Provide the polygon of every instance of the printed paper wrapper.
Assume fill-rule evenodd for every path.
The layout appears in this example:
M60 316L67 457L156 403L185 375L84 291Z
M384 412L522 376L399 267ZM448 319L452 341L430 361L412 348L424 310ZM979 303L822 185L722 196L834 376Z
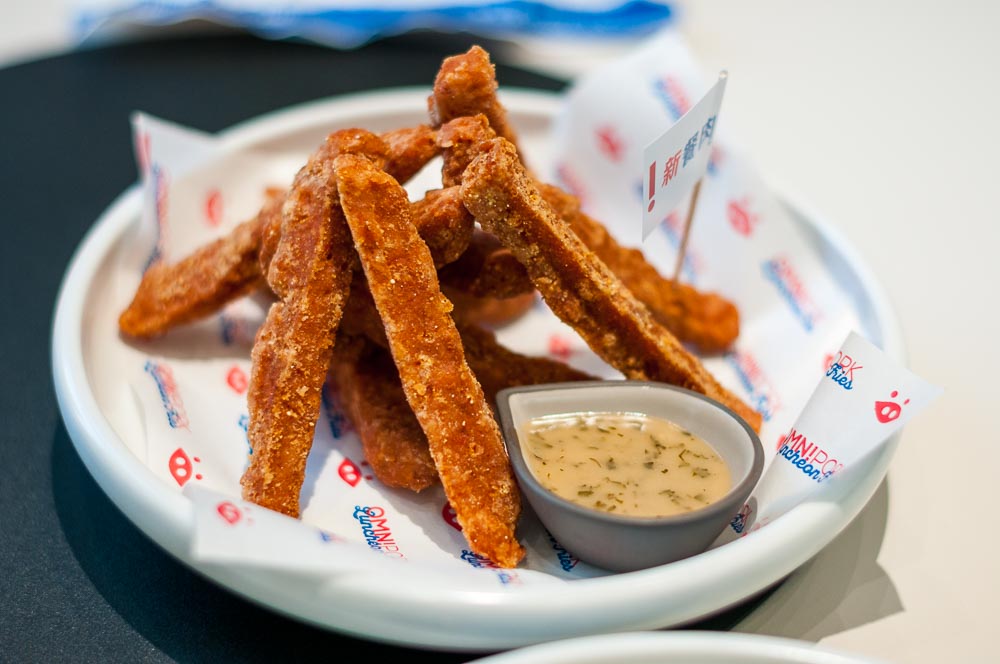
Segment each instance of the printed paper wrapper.
M375 478L331 387L326 389L302 493L301 522L241 501L239 480L248 461L246 393L252 342L268 301L248 296L207 320L176 330L153 342L128 342L126 376L145 427L145 447L137 452L159 480L190 497L196 512L192 557L204 564L242 565L297 575L399 569L399 565L419 565L429 573L470 575L485 588L506 588L600 576L609 573L579 561L545 531L527 505L517 534L529 552L519 568L505 571L470 551L440 486L417 494L384 486ZM798 443L788 437L799 432L844 464L859 461L888 436L890 426L868 426L834 435L825 428L843 421L813 417L814 411L847 408L837 400L847 394L890 402L893 389L911 402L891 424L895 428L930 399L920 381L900 382L896 367L855 369L855 392L825 376L838 359L858 352L841 344L860 324L845 294L787 210L758 177L749 161L717 136L681 277L704 290L715 290L734 301L741 311L741 336L732 351L704 360L710 371L764 415L761 437L770 463L779 447ZM641 151L708 87L690 54L674 35L664 34L638 50L635 55L579 82L567 95L564 111L555 124L557 167L547 177L578 193L586 209L605 222L623 243L638 246L642 220ZM222 149L216 138L144 115L134 118L137 156L146 194L143 220L121 249L116 301L129 302L144 268L154 259L174 261L257 213L268 186L286 186L306 158ZM499 340L512 349L531 355L551 355L609 379L622 376L606 365L540 301L525 317L498 332ZM759 526L821 489L821 482L803 488L802 466L794 473L766 471L760 486L767 491L751 500ZM672 211L641 248L666 276L672 274L682 210ZM718 546L750 524L748 508L720 540ZM411 197L424 193L410 186ZM719 121L725 127L725 103ZM860 386L871 375L870 389Z
M280 3L257 0L76 0L74 28L80 39L93 39L156 27L185 25L190 29L202 22L233 28L243 28L255 34L274 39L300 38L339 48L354 48L374 39L421 29L471 33L500 37L532 35L591 38L646 35L672 21L672 4L661 0L604 0L596 3L591 0L383 0L375 4L367 0L285 0Z

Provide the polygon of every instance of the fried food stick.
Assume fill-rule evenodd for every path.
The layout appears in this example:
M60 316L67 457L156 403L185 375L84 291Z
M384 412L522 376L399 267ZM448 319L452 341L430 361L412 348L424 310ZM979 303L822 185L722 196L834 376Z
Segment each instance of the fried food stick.
M488 401L494 404L498 391L510 387L585 380L597 380L597 378L561 362L547 358L526 356L508 349L499 343L494 332L485 329L477 325L458 323L459 330L467 360L482 387Z
M432 125L436 128L458 117L484 114L494 131L517 146L516 133L508 121L506 110L497 97L498 84L494 67L487 52L475 44L466 53L445 58L436 76L432 93L428 99L428 111Z
M280 239L267 275L268 284L280 300L272 304L253 345L251 378L247 394L249 413L248 439L252 449L249 464L242 477L243 499L293 517L299 517L299 501L307 457L311 448L324 385L332 357L335 337L349 291L356 255L338 198L334 176L334 158L348 152L362 152L378 159L385 159L386 144L373 134L362 130L348 129L332 133L296 175L283 206Z
M119 316L119 328L122 333L135 338L152 338L171 327L199 320L218 310L224 304L249 293L262 285L261 274L257 266L257 258L263 230L271 219L280 219L280 211L284 196L280 190L268 190L266 201L255 218L240 224L229 234L202 247L175 264L155 263L144 274L129 306Z
M388 144L388 157L385 164L384 170L393 176L399 183L405 183L418 173L429 162L439 154L440 150L436 138L436 131L426 124L400 129L380 133L380 137Z
M411 218L421 237L430 249L435 265L440 267L456 260L465 253L473 237L475 223L473 217L464 206L459 187L454 186L447 188L427 191L424 197L410 203L410 212Z
M341 155L336 161L337 184L343 208L398 370L406 397L423 429L446 495L473 551L504 567L515 567L525 554L514 534L520 511L520 498L497 424L480 386L466 360L460 337L450 316L451 304L441 293L431 255L411 223L405 189L364 157Z
M662 276L639 249L625 247L619 244L603 225L582 211L576 197L554 185L537 183L541 195L569 225L576 234L621 280L634 295L649 308L655 319L674 333L680 341L689 343L703 353L716 353L728 349L739 335L739 311L733 304L718 294L699 291L689 285L673 281Z
M119 317L119 328L122 333L135 338L151 338L161 335L173 327L202 319L219 310L228 303L261 287L279 240L281 225L281 210L286 194L279 189L269 189L265 203L255 218L240 225L228 234L198 249L183 259L173 264L157 263L146 271L131 302ZM435 130L425 125L386 132L380 136L390 145L385 169L401 182L406 182L440 152Z
M452 289L477 297L493 297L503 299L534 292L535 288L525 268L509 249L503 246L495 236L476 228L466 251L453 262L442 267L439 271L440 282Z
M488 149L466 168L462 187L463 201L484 229L495 234L527 268L532 280L553 313L577 331L595 353L630 379L662 381L697 391L728 406L759 431L761 416L718 383L699 361L684 348L675 336L654 320L649 311L575 234L543 198L520 162L515 146L504 138L489 141Z
M331 375L343 406L361 441L364 455L376 477L386 485L419 492L439 482L438 472L429 451L428 441L404 394L397 369L385 348L366 338L340 336L331 366ZM522 385L595 379L589 375L554 360L524 356L505 348L497 342L493 333L473 325L459 325L467 361L483 387L487 400L492 403L500 389Z
M622 281L633 294L650 309L654 317L674 333L682 342L689 343L702 352L719 352L729 347L739 334L739 313L734 305L717 294L701 292L691 286L663 278L639 250L621 246L600 222L582 212L577 198L554 185L534 181L542 196L570 226L580 238ZM495 135L484 114L471 117L456 118L439 128L438 141L443 152L442 180L450 184L456 183L470 162L480 154L484 147ZM488 251L480 249L460 259L464 266L449 266L442 274L443 281L458 288L483 288L466 276L466 281L456 281L456 275L474 275L476 271L473 261L480 266L504 260L501 256L486 258ZM527 288L525 271L510 267L499 272L510 277L508 294L512 294L515 287ZM491 271L483 270L483 280ZM474 237L474 245L483 243Z
M362 336L346 343L339 338L331 367L331 376L337 388L340 400L361 441L364 455L377 478L386 485L418 492L438 483L438 473L430 453L427 440L413 411L407 402L396 367L387 351ZM354 349L342 350L344 345L358 346Z
M539 299L533 287L530 292L505 298L489 297L476 297L464 292L451 288L442 282L441 287L442 293L454 304L453 317L457 323L465 323L479 325L489 329L496 329L511 324L529 311Z

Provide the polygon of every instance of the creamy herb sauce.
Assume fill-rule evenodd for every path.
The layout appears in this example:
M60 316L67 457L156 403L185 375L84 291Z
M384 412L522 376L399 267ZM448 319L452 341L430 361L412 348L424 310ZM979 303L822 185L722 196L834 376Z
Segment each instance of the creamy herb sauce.
M613 513L637 516L666 516L688 512L708 505L723 497L731 487L730 472L724 461L707 442L667 420L641 414L615 413L579 413L538 418L528 421L523 445L524 457L534 476L547 488L563 498L584 506Z

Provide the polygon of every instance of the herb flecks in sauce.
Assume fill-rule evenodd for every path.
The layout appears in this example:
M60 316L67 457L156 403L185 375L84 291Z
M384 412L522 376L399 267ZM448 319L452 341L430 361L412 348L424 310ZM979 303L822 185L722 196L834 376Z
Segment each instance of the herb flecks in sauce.
M631 413L588 413L537 418L527 424L524 456L533 473L546 488L575 503L604 511L636 516L664 516L691 511L715 502L731 488L730 470L708 443L690 432L667 420ZM560 470L556 477L542 472L541 465L556 465Z

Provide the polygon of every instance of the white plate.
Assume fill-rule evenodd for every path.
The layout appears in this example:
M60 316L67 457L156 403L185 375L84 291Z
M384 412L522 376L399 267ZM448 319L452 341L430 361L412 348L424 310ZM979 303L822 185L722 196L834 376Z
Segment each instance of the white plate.
M117 248L140 218L141 194L134 188L124 192L87 234L67 271L57 304L52 347L55 387L67 429L85 465L113 502L147 535L175 557L238 594L302 620L356 636L396 644L447 650L490 651L585 635L678 626L710 616L766 590L815 555L843 529L865 505L884 476L899 439L895 437L862 469L844 477L822 502L804 503L756 534L686 560L645 571L504 591L471 590L410 566L393 575L337 575L318 586L247 569L199 565L189 553L193 524L191 505L185 497L153 476L116 431L129 430L114 421L130 405L110 397L106 384L124 381L101 366L117 342L116 315L124 304L105 298ZM272 114L228 130L223 136L226 148L257 146L292 155L306 155L329 130L339 126L362 126L377 131L423 122L427 91L406 89L327 100ZM904 350L896 320L879 285L833 229L800 205L782 197L850 300L863 327L858 331L900 361ZM530 159L538 165L547 157L548 129L559 102L552 94L507 89L503 96Z
M683 664L878 664L877 660L862 657L849 653L825 649L812 643L783 638L743 634L702 631L681 632L637 632L624 634L581 637L526 647L476 660L476 664L658 664L669 661L683 662Z

